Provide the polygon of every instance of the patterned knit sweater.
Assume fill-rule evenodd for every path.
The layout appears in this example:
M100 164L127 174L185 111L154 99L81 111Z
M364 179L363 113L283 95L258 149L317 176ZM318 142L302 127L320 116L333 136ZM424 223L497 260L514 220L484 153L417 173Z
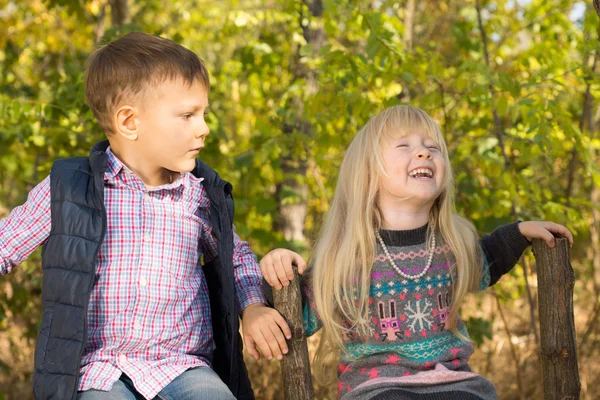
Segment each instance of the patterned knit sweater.
M462 340L444 327L452 306L452 276L455 259L448 246L438 234L432 264L427 273L418 279L406 279L392 268L382 248L378 245L375 260L372 268L369 300L370 334L367 338L352 333L344 335L345 345L349 356L342 355L338 370L338 387L339 399L367 399L385 388L404 387L413 387L437 385L441 391L451 383L474 379L484 380L488 385L479 385L481 393L474 393L484 399L496 397L493 385L471 371L468 361L473 352L474 344ZM514 266L529 243L520 233L517 222L497 228L491 235L483 237L480 241L484 256L480 289L484 289L494 283ZM427 263L429 255L425 244L427 225L414 230L404 231L381 231L381 236L397 266L410 275L415 275L421 272ZM309 287L305 287L307 302L304 309L305 325L308 336L314 333L321 327ZM460 320L457 328L468 338L466 327Z

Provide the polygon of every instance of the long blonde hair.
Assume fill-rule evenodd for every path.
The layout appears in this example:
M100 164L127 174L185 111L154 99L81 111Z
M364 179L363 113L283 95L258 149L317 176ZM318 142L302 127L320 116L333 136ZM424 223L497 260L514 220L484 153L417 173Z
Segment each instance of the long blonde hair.
M333 377L328 366L345 350L343 338L348 331L352 331L363 337L369 337L369 296L370 274L376 251L376 232L382 227L382 216L377 206L379 181L385 171L381 153L382 141L417 133L429 136L438 143L446 165L443 189L431 209L427 237L437 231L450 247L456 259L456 264L453 276L453 304L447 327L456 335L468 341L457 329L458 311L467 293L479 286L482 258L478 243L478 236L472 223L456 215L454 205L454 180L446 145L439 127L423 110L409 106L395 106L387 109L371 119L358 133L347 150L341 166L334 198L314 249L309 275L318 314L323 324L322 338L315 357L316 376L324 382ZM349 328L346 321L352 323Z

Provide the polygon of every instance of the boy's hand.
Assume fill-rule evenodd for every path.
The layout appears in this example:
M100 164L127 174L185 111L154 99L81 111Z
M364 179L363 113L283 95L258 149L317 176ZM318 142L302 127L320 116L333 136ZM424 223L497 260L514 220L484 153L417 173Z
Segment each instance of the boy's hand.
M284 286L288 286L290 282L294 277L292 266L293 264L297 266L299 275L303 273L306 267L306 263L300 255L292 251L285 249L275 249L265 255L260 262L260 266L262 274L266 281L273 287L278 290Z
M242 313L242 327L244 344L249 354L257 361L260 357L257 347L266 358L270 360L274 357L278 360L282 360L282 353L287 355L288 349L285 337L291 339L291 332L285 320L275 309L268 307L262 303L255 303L246 307Z
M563 237L569 239L569 246L572 246L573 242L573 235L565 226L551 222L543 221L528 221L526 222L522 222L518 224L519 229L522 235L526 237L531 242L532 239L537 238L545 240L549 247L553 248L555 245L555 237Z

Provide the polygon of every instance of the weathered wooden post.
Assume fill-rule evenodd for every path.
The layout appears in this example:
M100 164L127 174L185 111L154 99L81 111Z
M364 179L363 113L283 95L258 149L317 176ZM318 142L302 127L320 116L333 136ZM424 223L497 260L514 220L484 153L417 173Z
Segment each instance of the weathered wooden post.
M555 248L550 248L543 239L533 239L533 250L536 260L538 276L539 313L541 337L541 357L543 374L544 394L544 400L564 400L579 399L581 389L578 370L573 309L573 291L575 279L572 267L570 263L568 239L557 238Z
M284 394L286 400L314 400L314 392L311 377L307 343L303 322L302 297L301 299L300 285L296 266L294 268L294 278L287 287L273 291L273 298L275 307L285 319L291 330L292 334L292 338L287 341L289 350L287 355L284 356L281 362L281 369L283 378Z

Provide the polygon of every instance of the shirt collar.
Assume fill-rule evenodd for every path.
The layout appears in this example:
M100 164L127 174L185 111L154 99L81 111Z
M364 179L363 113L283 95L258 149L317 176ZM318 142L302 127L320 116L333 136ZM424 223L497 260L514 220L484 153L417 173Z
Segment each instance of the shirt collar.
M113 180L121 171L125 167L123 163L116 157L109 146L106 150L107 158L107 166L105 174L105 180Z
M105 181L112 181L116 179L119 174L127 172L133 174L113 152L109 146L106 151L107 157L107 168L105 174ZM201 183L205 179L201 177L199 178L195 176L190 172L181 173L179 177L171 183L159 186L151 190L165 190L174 189L180 186L187 187Z
M423 226L415 229L405 230L387 230L381 229L380 232L381 237L386 245L387 246L412 246L421 244L426 242L427 237L426 236L428 227L428 223Z

